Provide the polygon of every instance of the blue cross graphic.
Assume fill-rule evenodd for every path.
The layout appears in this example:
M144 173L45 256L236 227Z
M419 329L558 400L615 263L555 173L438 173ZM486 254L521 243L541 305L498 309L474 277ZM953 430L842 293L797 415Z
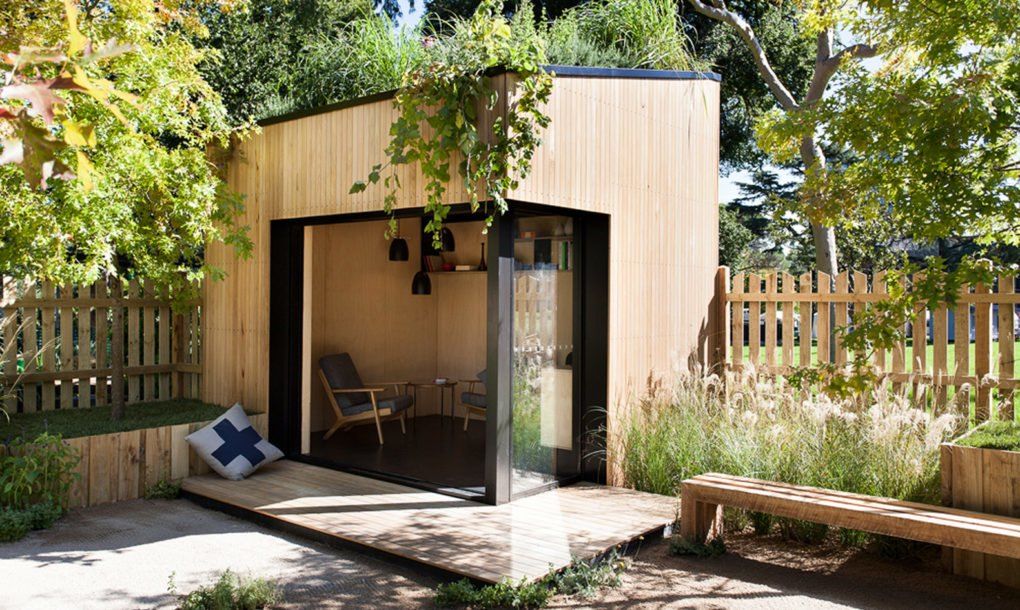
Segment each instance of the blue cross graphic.
M212 428L224 440L223 444L210 454L225 466L239 456L244 456L255 467L267 457L255 445L262 440L260 435L250 426L239 431L229 420L224 419Z

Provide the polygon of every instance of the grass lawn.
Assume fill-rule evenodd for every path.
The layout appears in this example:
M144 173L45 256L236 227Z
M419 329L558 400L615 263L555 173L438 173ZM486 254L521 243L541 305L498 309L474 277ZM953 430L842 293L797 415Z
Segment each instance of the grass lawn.
M1020 451L1020 422L994 421L988 423L956 442L961 445L972 447L1013 451Z
M955 345L950 343L947 347L947 365L946 369L949 374L954 374L956 365L955 352ZM913 368L912 363L914 359L913 344L911 340L906 340L905 371L910 372ZM991 345L991 368L993 373L998 373L999 343L994 341ZM925 356L925 370L934 371L934 345L926 345ZM969 344L968 370L964 374L971 375L975 374L975 343ZM816 342L811 345L811 363L817 363L818 359ZM799 359L799 344L794 346L794 365L801 366ZM782 348L777 345L775 361L778 365L782 363ZM749 361L750 347L746 344L743 348L743 356L745 362ZM765 363L766 350L764 346L760 347L759 363ZM887 370L891 370L892 357L890 352L886 354ZM1020 357L1020 340L1014 344L1014 354Z
M102 406L86 409L73 409L10 414L10 422L0 413L0 442L6 442L19 437L34 438L44 431L70 438L210 420L214 419L224 412L223 407L189 399L179 399L133 404L126 407L125 416L119 421L110 420L110 406Z

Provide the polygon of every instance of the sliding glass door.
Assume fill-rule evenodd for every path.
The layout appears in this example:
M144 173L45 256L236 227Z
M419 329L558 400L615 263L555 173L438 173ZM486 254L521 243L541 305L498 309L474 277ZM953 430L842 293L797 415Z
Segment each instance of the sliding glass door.
M573 365L575 357L575 256L574 220L567 216L550 215L546 216L519 216L514 223L513 314L513 339L511 401L510 483L512 498L545 487L578 473L577 403Z

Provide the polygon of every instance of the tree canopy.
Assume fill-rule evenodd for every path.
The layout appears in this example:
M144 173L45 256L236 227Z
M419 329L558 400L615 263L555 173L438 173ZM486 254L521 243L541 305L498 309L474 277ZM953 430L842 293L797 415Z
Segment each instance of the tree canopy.
M249 248L243 228L235 224L242 202L227 191L208 152L211 147L227 145L233 132L218 93L203 79L197 68L207 53L193 44L193 37L204 31L191 2L45 0L13 3L0 11L0 47L10 83L0 93L0 126L4 139L0 168L0 263L4 275L55 280L66 283L89 283L105 273L139 276L183 299L196 290L198 281L211 271L203 258L205 244L218 239L236 245L243 255ZM199 3L204 10L230 10L230 4L210 1Z

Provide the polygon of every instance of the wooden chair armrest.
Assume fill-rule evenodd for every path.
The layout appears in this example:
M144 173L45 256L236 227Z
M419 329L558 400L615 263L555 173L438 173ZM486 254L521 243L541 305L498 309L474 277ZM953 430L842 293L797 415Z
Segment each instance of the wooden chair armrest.
M332 393L360 393L367 392L369 393L384 392L386 388L372 387L367 387L365 388L349 388L339 389L331 388Z

